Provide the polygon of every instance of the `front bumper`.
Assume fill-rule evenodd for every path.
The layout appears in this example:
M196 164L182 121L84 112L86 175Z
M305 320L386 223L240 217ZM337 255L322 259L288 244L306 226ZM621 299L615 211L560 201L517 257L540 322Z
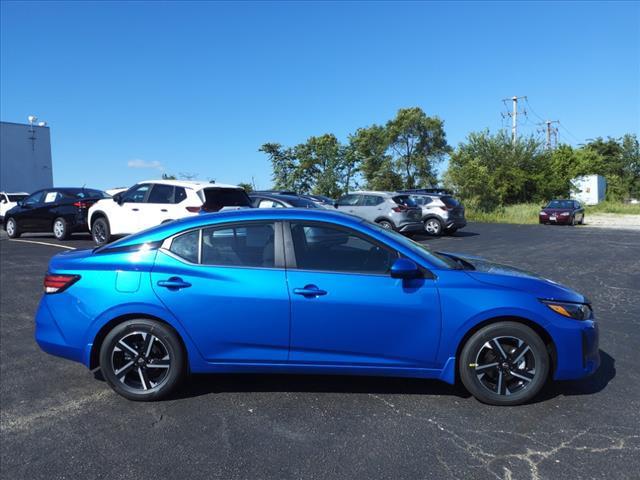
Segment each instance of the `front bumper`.
M554 379L559 380L570 380L583 378L594 373L600 367L599 334L598 324L594 319L585 321L575 321L575 324L569 324L567 328L563 328L559 331L552 332L556 343L556 367Z
M554 217L556 219L552 220L550 215L544 215L546 216L539 215L539 223L550 224L570 224L571 222L571 215L567 215L563 216L558 215Z

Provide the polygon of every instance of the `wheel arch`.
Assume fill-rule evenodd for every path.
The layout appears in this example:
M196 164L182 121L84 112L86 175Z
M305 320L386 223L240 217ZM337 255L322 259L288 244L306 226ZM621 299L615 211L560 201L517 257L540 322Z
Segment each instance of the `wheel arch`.
M553 339L546 329L538 323L522 316L514 315L504 315L502 316L496 316L482 321L474 325L466 332L458 343L455 356L456 360L455 371L455 379L457 384L459 380L459 365L461 352L464 346L471 336L481 329L492 324L508 321L522 324L532 329L535 333L539 335L546 347L549 355L550 360L549 377L553 377L557 364L557 348Z
M90 218L89 223L89 228L92 229L94 223L100 218L104 218L105 220L108 224L110 227L110 224L108 216L105 212L101 210L96 210L98 211L93 212Z
M396 226L395 222L387 217L383 216L379 216L373 221L376 223L380 223L378 222L384 221L388 222L392 225L395 230Z
M159 317L146 313L142 314L132 313L127 313L114 318L103 325L96 334L93 341L89 355L89 369L93 370L99 367L99 362L100 350L104 340L110 331L118 325L129 320L140 319L152 320L161 323L172 330L176 335L180 342L187 361L187 370L190 370L189 351L181 334L172 324Z

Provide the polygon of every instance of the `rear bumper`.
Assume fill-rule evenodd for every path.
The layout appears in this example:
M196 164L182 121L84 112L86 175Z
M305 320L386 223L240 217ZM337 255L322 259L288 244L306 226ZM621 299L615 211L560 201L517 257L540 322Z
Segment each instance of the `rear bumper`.
M445 227L447 230L455 228L456 229L460 229L465 227L467 223L465 218L461 219L450 219L446 221Z
M47 305L46 297L43 297L40 302L35 320L35 340L42 350L47 353L83 363L83 349L70 344L65 337Z

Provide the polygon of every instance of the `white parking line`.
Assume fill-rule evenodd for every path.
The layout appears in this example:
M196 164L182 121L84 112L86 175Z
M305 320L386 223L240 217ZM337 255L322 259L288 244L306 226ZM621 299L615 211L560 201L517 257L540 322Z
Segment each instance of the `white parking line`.
M38 244L57 247L60 248L71 250L75 250L77 248L68 246L63 245L37 241L30 240L26 240L20 239L22 240L14 239L8 239L10 240L8 241L29 243Z

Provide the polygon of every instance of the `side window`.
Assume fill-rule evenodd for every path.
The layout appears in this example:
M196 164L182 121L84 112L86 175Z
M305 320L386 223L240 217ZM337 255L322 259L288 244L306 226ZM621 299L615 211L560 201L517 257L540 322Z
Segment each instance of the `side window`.
M346 195L340 198L337 202L338 206L355 206L358 202L360 195L350 194L351 195Z
M33 194L25 199L23 203L25 205L33 205L37 204L41 202L44 195L44 191L40 191Z
M61 197L60 193L55 191L47 191L44 197L44 202L45 204L54 203Z
M262 199L258 204L258 208L283 208L284 206L282 203L275 201L267 199Z
M144 202L145 197L152 185L150 184L144 184L134 187L126 192L123 196L123 203L140 203Z
M181 235L173 239L171 244L170 251L176 255L192 263L198 263L199 234L199 230L195 230Z
M375 206L379 205L384 202L384 198L374 195L365 195L363 196L363 200L361 203L362 206Z
M163 204L167 204L172 203L173 196L174 192L174 187L170 185L160 184L155 184L152 189L150 193L148 198L147 203Z
M187 198L187 196L185 188L176 186L175 188L174 199L173 203L175 204L179 204L180 203Z
M353 273L387 274L398 255L395 252L379 245L354 232L329 226L300 223L291 223L291 232L293 239L297 268L307 270L312 270Z
M247 267L275 267L274 224L267 224L249 224L233 226L213 227L204 229L202 237L202 263L209 265Z

